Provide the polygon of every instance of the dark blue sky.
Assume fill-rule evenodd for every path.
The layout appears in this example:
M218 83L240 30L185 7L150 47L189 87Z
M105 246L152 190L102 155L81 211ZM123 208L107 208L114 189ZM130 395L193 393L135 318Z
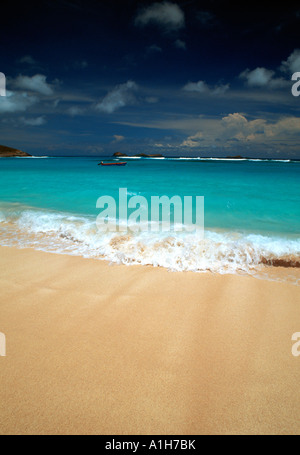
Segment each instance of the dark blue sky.
M117 1L46 0L38 2L27 2L22 6L13 0L1 11L0 48L0 69L7 77L7 97L0 96L0 143L40 155L109 155L116 151L128 153L161 153L171 156L222 156L233 155L300 158L300 121L299 117L300 97L291 96L292 74L300 70L300 7L287 1L282 4L256 2L204 1Z

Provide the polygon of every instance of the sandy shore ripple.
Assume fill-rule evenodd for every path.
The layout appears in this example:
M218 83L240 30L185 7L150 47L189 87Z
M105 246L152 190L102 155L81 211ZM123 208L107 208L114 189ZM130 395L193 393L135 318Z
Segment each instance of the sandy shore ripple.
M286 282L273 282L240 276L169 272L165 269L137 266L110 266L105 262L64 255L2 247L0 251L0 331L6 335L7 355L0 358L0 434L186 434L300 434L300 357L292 357L292 334L300 331L300 287ZM277 268L276 273L287 273Z

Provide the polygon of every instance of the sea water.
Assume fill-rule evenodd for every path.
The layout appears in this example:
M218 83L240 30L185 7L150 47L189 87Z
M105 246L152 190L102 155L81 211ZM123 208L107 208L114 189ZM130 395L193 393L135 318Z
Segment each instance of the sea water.
M279 265L289 267L300 267L300 162L288 160L240 160L191 158L127 159L127 166L97 166L100 160L114 161L109 157L45 158L1 158L0 163L0 244L34 248L47 251L92 257L125 264L149 264L179 271L210 271L218 273L242 273L255 274L262 265ZM202 239L197 234L180 232L99 232L95 221L99 212L95 204L100 196L109 195L118 201L119 188L127 188L128 196L135 195L144 196L150 204L151 196L204 196L204 213L205 235Z

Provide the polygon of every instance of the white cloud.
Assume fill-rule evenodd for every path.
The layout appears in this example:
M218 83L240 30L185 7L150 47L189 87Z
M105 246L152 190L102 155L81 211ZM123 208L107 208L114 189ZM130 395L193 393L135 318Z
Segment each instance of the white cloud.
M39 116L41 117L33 118L26 118L22 117L21 120L25 125L34 126L40 126L46 123L46 118L45 120L44 116Z
M209 27L213 25L215 21L215 16L211 13L207 11L200 11L196 14L196 18L198 19L202 26Z
M267 124L265 128L266 135L269 137L273 137L275 138L279 136L292 137L297 137L299 142L300 130L300 118L294 117L287 117L281 119L273 124Z
M84 111L82 108L75 106L71 106L73 107L70 107L67 111L68 114L72 116L82 115Z
M22 63L30 65L36 65L37 63L35 59L31 56L30 55L26 55L21 58L20 58L19 62Z
M295 49L292 53L287 59L287 60L282 62L281 69L286 72L293 74L295 72L300 72L300 49Z
M127 105L131 105L136 103L136 98L134 93L138 88L137 84L133 81L127 81L126 83L118 85L114 89L107 93L107 95L103 98L101 102L96 105L96 109L103 112L110 114L114 112L118 109L123 107Z
M253 134L258 133L264 133L264 128L265 120L254 120L249 122L243 114L239 113L234 113L227 116L223 117L220 123L221 130L219 132L219 138L223 140L234 140L245 141L253 139Z
M114 137L113 143L117 143L122 141L126 138L124 136L120 135L116 135L112 136Z
M148 96L150 97L146 97L145 100L146 102L150 104L154 104L158 102L159 100L159 98L152 96Z
M53 94L53 90L51 86L51 85L46 82L46 75L37 74L31 77L19 75L14 81L12 81L13 85L19 89L32 91L43 95L49 95Z
M197 132L197 133L193 135L188 137L187 139L182 142L181 146L186 147L193 148L198 147L200 146L202 141L203 141L203 133L201 132Z
M166 31L173 31L181 29L185 26L185 21L184 14L180 7L176 4L169 2L165 1L161 3L155 3L145 8L140 12L138 14L135 19L135 25L143 27L149 24L155 24L161 27Z
M207 85L205 81L199 80L201 81L195 82L190 82L186 84L183 88L183 90L191 92L195 92L205 94L219 95L225 93L229 88L229 84L224 85L224 84L217 85L213 88L211 88Z
M268 122L267 120L260 118L249 121L242 113L234 113L222 118L220 126L225 129L218 134L220 138L228 141L233 140L237 140L243 142L255 142L262 143L266 141L273 141L286 140L292 137L296 140L299 138L300 128L300 118L294 117L284 117L279 119L275 122Z
M274 74L274 71L266 69L262 67L259 67L254 70L250 71L249 69L246 70L240 74L240 77L246 79L248 85L251 86L264 86L269 84Z
M251 71L247 69L241 73L240 73L239 77L245 80L247 85L251 87L265 87L273 89L279 88L287 86L288 82L284 78L274 77L275 73L273 70L270 70L263 67L258 67Z
M34 104L38 102L38 98L36 96L30 95L24 92L13 92L6 90L6 97L0 97L0 113L12 113L20 111L24 111L28 108Z
M281 77L276 77L275 71L262 67L257 67L256 69L252 70L247 69L241 73L240 73L239 77L245 80L246 84L250 87L262 87L274 89L290 86L290 81ZM300 49L295 49L289 56L286 61L282 61L281 65L279 69L284 72L292 74L295 72L300 71Z
M160 53L162 52L162 48L158 46L155 44L151 45L146 48L147 53L150 54L156 53Z
M179 49L186 50L186 43L183 41L179 39L177 39L174 43L175 47L177 47Z
M185 151L192 150L206 151L208 154L213 148L217 148L219 152L225 149L231 150L229 154L242 154L246 156L247 151L255 151L259 150L261 154L275 153L277 149L284 154L294 151L298 157L299 153L300 125L300 118L293 116L278 116L276 120L274 119L275 113L272 114L272 119L262 118L251 118L246 114L242 112L234 112L220 118L202 115L190 115L175 119L156 119L145 123L119 122L122 124L139 127L163 130L174 131L174 139L173 148L181 148ZM159 142L154 146L162 148L168 148L171 140L166 138L166 142ZM178 141L178 134L184 134L184 140Z
M187 91L203 93L204 93L210 90L209 89L207 85L204 81L200 81L196 82L190 82L186 84L183 88L183 90Z
M224 94L228 89L229 91L230 85L228 84L219 84L221 85L216 85L212 90L211 88L211 93L214 95L220 95Z
M300 118L288 116L280 118L275 121L271 121L261 118L256 118L249 121L244 113L231 113L219 119L214 119L200 118L197 125L198 131L194 134L187 137L177 148L196 149L202 150L214 148L235 150L235 154L244 146L243 150L253 150L258 149L266 151L272 151L281 149L284 153L288 149L298 150L300 127Z

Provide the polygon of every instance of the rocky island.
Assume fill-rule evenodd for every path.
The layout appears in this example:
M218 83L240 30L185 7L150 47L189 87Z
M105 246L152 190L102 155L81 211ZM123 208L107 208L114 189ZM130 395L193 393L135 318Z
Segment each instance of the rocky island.
M147 154L143 153L134 155L128 155L124 153L118 152L117 152L112 155L115 157L130 157L128 156L137 157L154 158L159 157L163 157L163 155L159 154Z
M26 157L31 156L31 155L25 152L21 151L17 149L6 146L0 145L0 158L3 157Z

